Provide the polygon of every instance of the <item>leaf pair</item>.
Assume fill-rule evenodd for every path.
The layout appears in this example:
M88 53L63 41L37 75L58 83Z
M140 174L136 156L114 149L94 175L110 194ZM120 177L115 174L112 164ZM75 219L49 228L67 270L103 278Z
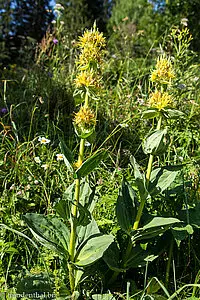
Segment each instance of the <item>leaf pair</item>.
M178 110L170 108L166 108L162 110L162 112L155 108L151 108L146 110L142 113L142 118L145 119L154 119L154 118L159 116L162 113L165 117L170 119L174 119L182 117L186 116L185 115L184 113Z
M75 178L79 178L80 179L86 176L92 172L100 163L103 160L107 157L107 152L105 149L101 149L97 151L87 159L86 159L80 167L74 172L73 165L75 161L73 155L73 154L70 149L66 146L65 142L60 138L60 144L59 144L61 151L63 155L64 161L67 167L70 172L74 173Z
M40 244L58 253L59 257L66 262L70 260L69 252L70 232L67 226L59 219L56 216L48 215L47 216L33 213L28 213L23 218L27 224L34 236ZM102 235L99 231L98 227L95 221L92 219L90 223L85 226L77 226L77 239L75 255L75 259L72 263L78 267L85 267L92 264L102 257L106 250L114 240L114 237L111 235ZM77 272L76 285L80 279L83 272Z
M78 204L78 209L79 213L77 221L76 220L77 224L78 225L82 224L84 226L88 224L91 220L91 214L94 208L96 200L95 193L95 189L91 189L89 184L86 180L82 180L81 184L80 185L80 201ZM61 199L55 204L54 208L59 215L63 219L71 222L71 207L74 203L75 191L75 183L72 183L63 194L62 199Z

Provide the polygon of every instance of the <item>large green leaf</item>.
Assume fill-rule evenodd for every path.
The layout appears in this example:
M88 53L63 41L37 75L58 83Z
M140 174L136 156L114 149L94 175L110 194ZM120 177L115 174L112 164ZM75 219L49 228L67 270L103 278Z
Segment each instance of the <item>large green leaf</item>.
M134 170L134 174L135 184L137 188L141 199L145 199L150 198L150 196L146 188L146 179L144 174L140 171L139 166L134 157L132 156L131 155L130 160L131 164Z
M80 215L79 216L79 221L85 219L86 223L84 223L84 224L88 223L84 217L88 216L90 220L90 214L93 210L95 205L96 200L95 195L95 189L91 189L89 183L84 180L83 180L80 185L80 196L79 211ZM70 220L71 210L71 206L74 202L75 185L76 184L72 183L63 194L62 199L61 199L56 203L54 207L56 211L62 218L66 220Z
M98 151L90 157L78 168L76 172L76 176L77 178L81 178L86 176L91 172L98 166L101 161L105 159L107 155L107 151L104 149L102 149Z
M77 287L84 273L84 270L82 269L76 269L75 272L75 289Z
M80 192L80 203L83 207L87 208L90 212L91 214L94 209L96 201L95 192L95 188L91 189L91 188L88 182L84 178L82 182L81 181Z
M124 264L125 268L127 269L132 268L141 267L146 265L148 261L152 261L158 257L153 255L152 254L148 252L150 251L144 250L138 245L134 247L133 247L129 255Z
M62 138L60 136L59 139L60 141L59 146L63 155L64 161L66 165L69 170L69 171L73 172L73 169L72 164L74 161L73 153L71 151L66 145Z
M150 133L145 139L143 143L143 150L145 154L159 155L163 154L166 150L169 144L169 139L167 133L167 128L160 130L157 129Z
M126 233L130 232L133 226L137 211L136 204L136 196L134 191L130 185L129 183L124 180L122 183L122 187L120 188L119 193L117 200L116 207L116 215L120 226Z
M154 217L149 223L144 226L143 227L144 230L147 229L155 227L159 227L164 226L172 225L176 223L180 223L181 221L176 218L159 217Z
M68 256L68 248L70 236L70 233L68 229L64 223L56 217L55 216L47 215L47 216L34 213L27 213L27 214L23 216L24 222L25 221L36 239L43 245L50 249L51 249L57 252L61 255L65 257Z
M151 109L153 108L145 110L142 114L142 118L145 119L152 119L158 116L159 115L159 111L155 109Z
M169 108L165 108L164 111L165 116L168 118L173 119L180 118L186 116L184 115L186 114L181 111L175 109Z
M122 272L126 270L126 269L121 266L120 257L120 250L116 242L113 242L110 246L105 252L103 256L104 261L105 261L111 270L118 272Z
M173 218L155 217L150 221L150 222L141 228L132 232L132 241L134 242L138 240L141 241L141 240L145 240L153 238L162 234L167 230L173 225L181 222L179 219Z
M71 206L74 201L75 184L73 183L72 183L63 194L62 199L57 202L54 207L57 213L65 220L69 220L70 218Z
M77 220L77 225L85 226L89 224L91 220L92 216L91 218L91 214L89 210L85 207L80 204L82 203L79 203L78 206L78 210L79 214Z
M94 263L96 261L101 258L106 250L114 240L114 237L111 235L98 235L100 236L95 236L88 239L84 246L81 249L76 255L75 260L75 264L78 266L87 266Z
M183 167L178 165L176 166L168 166L154 169L151 173L151 176L148 190L151 195L154 196L157 194L161 193L167 189L174 181L176 177L179 173L182 168Z
M98 226L95 220L92 218L91 222L86 226L77 226L77 242L76 247L80 247L82 244L84 242L92 236L100 233Z

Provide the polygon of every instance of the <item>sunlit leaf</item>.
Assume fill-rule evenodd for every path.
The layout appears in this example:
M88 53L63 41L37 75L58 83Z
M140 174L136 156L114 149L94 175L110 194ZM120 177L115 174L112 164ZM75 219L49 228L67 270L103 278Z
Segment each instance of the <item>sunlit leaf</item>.
M70 233L68 229L64 223L56 217L54 216L48 215L46 216L34 213L27 213L27 214L23 216L24 221L25 221L30 229L34 236L40 243L48 248L53 250L64 256L68 256L68 247L69 243Z
M76 172L76 176L77 178L81 178L86 176L91 172L99 165L101 161L105 159L107 155L107 151L104 149L102 149L98 151L90 157L78 168Z
M119 193L117 200L116 207L116 215L120 226L124 231L128 232L132 229L135 219L137 211L136 204L136 195L134 191L129 183L125 181L123 181Z
M145 154L159 155L163 154L166 150L169 144L169 139L167 133L167 128L160 130L157 129L152 132L144 139L143 146L143 150Z
M176 166L168 166L154 169L151 173L151 176L148 191L149 189L150 194L155 196L155 195L164 191L173 183L176 177L179 173L182 168L183 167L178 165Z
M110 245L114 240L114 237L111 235L98 235L100 236L95 236L88 239L85 245L81 248L80 252L76 255L75 260L75 264L79 266L87 266L93 263L102 257L105 251Z

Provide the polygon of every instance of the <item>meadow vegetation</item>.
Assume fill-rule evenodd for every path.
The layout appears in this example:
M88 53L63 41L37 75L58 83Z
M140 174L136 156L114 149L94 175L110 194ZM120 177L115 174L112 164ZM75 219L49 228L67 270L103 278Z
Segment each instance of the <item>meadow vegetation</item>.
M147 27L142 28L148 21L150 5L145 6L143 19L137 28L129 15L130 7L124 12L118 1L108 24L107 38L98 28L96 22L75 38L66 34L63 16L64 6L57 4L57 18L35 49L34 60L28 65L21 63L2 65L0 90L0 229L0 299L83 299L153 299L186 299L195 300L200 298L200 265L199 246L200 221L199 174L200 155L199 134L200 98L199 79L200 75L198 51L192 50L193 37L187 27L187 19L182 19L161 33L152 20ZM135 18L142 19L140 10ZM28 61L28 53L22 59Z

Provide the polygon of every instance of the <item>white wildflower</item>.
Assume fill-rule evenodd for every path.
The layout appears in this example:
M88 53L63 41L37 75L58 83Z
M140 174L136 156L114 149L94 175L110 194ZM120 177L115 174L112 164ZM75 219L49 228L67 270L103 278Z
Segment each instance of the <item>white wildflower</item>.
M185 26L189 25L188 24L188 19L186 18L182 18L181 20L181 24Z
M39 137L38 140L41 144L46 144L50 143L50 140L44 137Z
M34 161L39 164L41 163L41 161L39 157L34 157Z
M85 146L88 147L91 145L88 141L85 141Z
M43 164L41 167L45 170L47 170L49 166L47 165L49 164Z
M62 161L64 159L63 154L56 154L57 160L58 161Z

